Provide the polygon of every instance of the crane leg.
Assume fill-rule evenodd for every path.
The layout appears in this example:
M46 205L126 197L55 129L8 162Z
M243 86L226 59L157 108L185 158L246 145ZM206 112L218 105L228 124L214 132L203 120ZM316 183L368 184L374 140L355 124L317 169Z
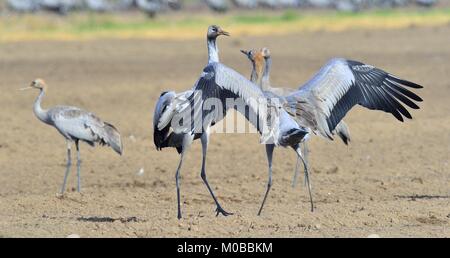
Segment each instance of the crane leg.
M79 142L77 139L75 142L77 153L77 190L80 194L81 190L81 177L80 173L81 163L79 147Z
M182 150L181 155L178 167L176 173L175 177L176 181L177 199L177 209L178 215L177 213L177 218L180 219L182 218L181 208L180 199L180 188L179 184L180 174L181 167L184 159L185 150L183 147L183 152Z
M298 144L295 148L295 150L298 156L301 160L302 161L305 168L305 182L307 186L309 194L311 206L311 212L315 211L314 210L314 206L311 189L311 185L309 175L308 167L301 152L301 149L299 145Z
M297 158L297 160L292 184L293 189L297 184L298 182L298 178L300 165L302 162L300 158ZM306 140L305 142L300 143L300 144L303 148L304 158L306 164L308 165L308 148ZM306 179L305 181L305 186L306 184ZM305 170L306 172L306 167ZM306 173L305 174L306 176Z
M274 152L275 145L271 144L267 144L266 147L266 152L268 161L269 173L268 182L265 194L259 210L258 212L258 216L260 216L264 205L266 201L267 197L272 185L272 166L273 150Z
M61 189L61 197L64 193L68 176L69 172L70 172L71 162L71 145L70 141L67 141L67 160L65 173L62 186Z
M201 137L202 149L203 156L202 160L201 177L206 185L217 207L216 210L216 216L220 215L218 214L220 213L225 216L232 215L233 213L226 212L221 206L218 201L213 192L207 180L206 173L205 164L206 166L206 157L208 144L209 138L209 132L204 132Z
M309 181L309 163L308 158L309 154L309 150L308 146L306 142L303 142L303 148L304 166L304 177L305 175L304 182L304 186L307 186L307 183L310 184Z
M296 165L295 167L294 176L292 182L292 188L296 188L295 187L297 184L299 172L299 169L301 161L300 158L297 157Z

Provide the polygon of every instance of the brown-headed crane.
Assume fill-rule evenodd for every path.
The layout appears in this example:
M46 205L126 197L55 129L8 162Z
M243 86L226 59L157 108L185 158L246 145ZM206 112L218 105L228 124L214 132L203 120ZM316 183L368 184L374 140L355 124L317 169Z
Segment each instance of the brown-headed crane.
M419 96L407 89L408 87L418 89L423 86L397 77L374 66L355 61L339 58L332 59L324 66L307 82L294 91L271 88L269 76L271 67L271 58L270 51L266 48L259 50L246 51L240 50L252 61L253 67L251 78L264 90L266 95L281 99L281 101L288 104L285 108L301 127L307 128L308 131L333 141L333 135L338 134L346 145L350 138L348 128L342 120L347 113L354 105L360 105L372 110L380 110L390 113L402 123L405 117L411 119L411 115L403 105L404 104L413 109L420 109L414 101L419 102L423 101ZM269 184L260 211L263 207L268 192L272 183L271 166L273 147L267 144L265 148L272 148L272 151L268 151L269 169ZM305 163L306 158L302 159L305 169L305 183L308 187L311 204L311 212L314 208L312 200L310 183L307 163ZM308 140L309 133L303 140L303 142ZM297 161L296 176L298 172L298 163ZM280 124L284 124L281 119Z
M123 148L119 131L111 124L103 121L94 114L79 108L70 106L58 106L48 109L43 109L40 105L48 87L43 79L37 79L32 81L29 87L22 88L21 90L32 89L36 89L41 91L35 101L33 111L37 118L41 121L53 127L66 139L67 147L67 160L64 178L60 193L63 195L65 190L68 175L70 171L71 161L71 143L75 143L77 154L77 191L81 193L81 161L79 147L79 141L83 141L92 146L96 143L109 146L120 155L122 156Z

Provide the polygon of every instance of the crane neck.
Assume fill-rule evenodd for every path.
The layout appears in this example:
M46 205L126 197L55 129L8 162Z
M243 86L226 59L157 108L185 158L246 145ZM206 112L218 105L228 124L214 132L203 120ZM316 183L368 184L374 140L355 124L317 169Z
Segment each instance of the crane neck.
M207 38L208 56L208 64L216 62L219 62L219 51L217 47L216 41L216 37L209 37Z
M262 59L254 59L256 60L252 60L253 70L252 68L251 81L254 83L262 89L262 80L261 82L264 67L263 66Z
M43 87L41 90L40 88L40 93L38 97L37 97L35 101L33 110L37 118L43 122L49 124L50 122L50 120L48 116L48 111L43 109L42 110L41 103L42 99L45 94L45 90Z
M265 66L262 78L262 89L265 90L269 90L270 88L270 73L272 62L271 58L269 57L265 59Z
M258 84L258 77L259 77L256 71L256 67L255 62L252 62L252 70L250 79L251 81L252 82L256 84Z

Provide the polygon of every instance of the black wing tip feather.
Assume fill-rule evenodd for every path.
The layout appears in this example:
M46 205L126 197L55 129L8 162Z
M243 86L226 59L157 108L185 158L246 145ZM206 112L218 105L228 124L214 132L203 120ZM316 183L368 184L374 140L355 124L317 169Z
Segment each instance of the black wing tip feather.
M419 89L424 88L423 86L410 81L405 80L397 77L395 75L389 74L388 74L390 78L391 79L405 86L407 86L413 88Z
M405 118L412 119L412 115L409 112L402 104L414 109L419 109L421 108L412 101L422 102L422 98L406 88L407 87L419 89L424 87L423 86L397 77L373 66L357 61L345 59L348 65L354 74L356 81L350 89L336 104L333 108L331 116L327 118L327 123L330 131L333 131L338 123L355 104L360 104L367 108L375 110L382 110L391 114L400 122L404 122ZM347 140L341 137L345 144L349 144Z
M407 80L402 79L392 74L386 72L380 69L382 71L388 75L390 79L392 79L397 82L405 86L418 89L424 88L423 86ZM345 59L347 63L350 67L356 66L372 66L355 60ZM375 68L377 67L373 67L373 66L371 67Z
M399 87L404 86L419 89L423 88L423 86L403 79L401 79L391 74L388 74L388 78L398 84L394 90L394 95L392 91L386 93L389 94L398 104L397 100L398 100L405 104L409 107L413 109L419 109L421 108L412 101L422 102L423 100L422 98L411 91L408 90L404 88L399 92ZM402 106L400 107L402 107L399 111L406 117L409 119L412 119L412 115Z
M168 93L170 91L164 91L160 94L160 98L161 97Z
M348 145L350 141L350 137L349 139L345 134L339 133L338 135L341 139L345 145Z
M378 68L371 66L380 75L384 75L384 80L380 81L382 90L377 87L367 90L373 94L377 95L379 99L373 99L373 104L380 106L383 110L391 113L399 121L403 122L405 117L412 120L412 116L402 104L405 104L411 108L415 109L419 109L421 108L412 101L422 102L423 99L411 91L403 87L408 87L416 89L421 89L423 86L388 73ZM348 63L352 68L356 66L367 65L357 61L347 60ZM365 77L373 78L371 75ZM383 87L387 85L387 89ZM369 70L369 72L373 70Z

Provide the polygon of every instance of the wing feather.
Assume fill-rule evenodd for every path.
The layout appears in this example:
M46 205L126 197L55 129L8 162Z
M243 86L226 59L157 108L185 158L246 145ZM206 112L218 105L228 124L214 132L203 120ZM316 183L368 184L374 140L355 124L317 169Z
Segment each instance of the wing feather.
M242 100L251 111L252 114L257 114L258 120L265 121L266 117L267 102L261 102L266 99L262 90L256 85L234 70L220 63L212 63L205 67L201 76L193 89L194 92L189 99L191 108L193 106L193 117L191 127L194 132L199 132L199 126L205 124L216 123L222 119L226 114L227 109L232 107L227 106L227 99ZM204 108L205 100L215 100L221 101L215 108L210 110ZM242 111L238 108L237 110L245 115L249 122L259 129L260 125L257 121L250 120L245 107ZM281 107L280 103L275 103L274 106Z
M76 107L64 106L58 106L49 110L51 119L57 130L67 138L74 140L78 139L86 142L92 145L96 142L109 145L117 152L120 154L122 153L122 144L120 138L120 134L116 128L112 125L104 122L94 114Z
M416 88L422 88L422 86L397 77L373 66L356 61L341 59L333 59L321 68L317 74L296 92L287 97L288 101L292 103L301 99L309 103L308 105L298 107L297 114L311 113L315 123L301 118L298 118L316 132L326 137L331 137L331 133L351 108L358 104L373 110L381 110L390 113L400 121L404 121L403 117L411 119L412 117L409 112L402 104L414 109L420 108L414 101L420 102L423 99L405 87ZM325 119L326 123L322 123Z

